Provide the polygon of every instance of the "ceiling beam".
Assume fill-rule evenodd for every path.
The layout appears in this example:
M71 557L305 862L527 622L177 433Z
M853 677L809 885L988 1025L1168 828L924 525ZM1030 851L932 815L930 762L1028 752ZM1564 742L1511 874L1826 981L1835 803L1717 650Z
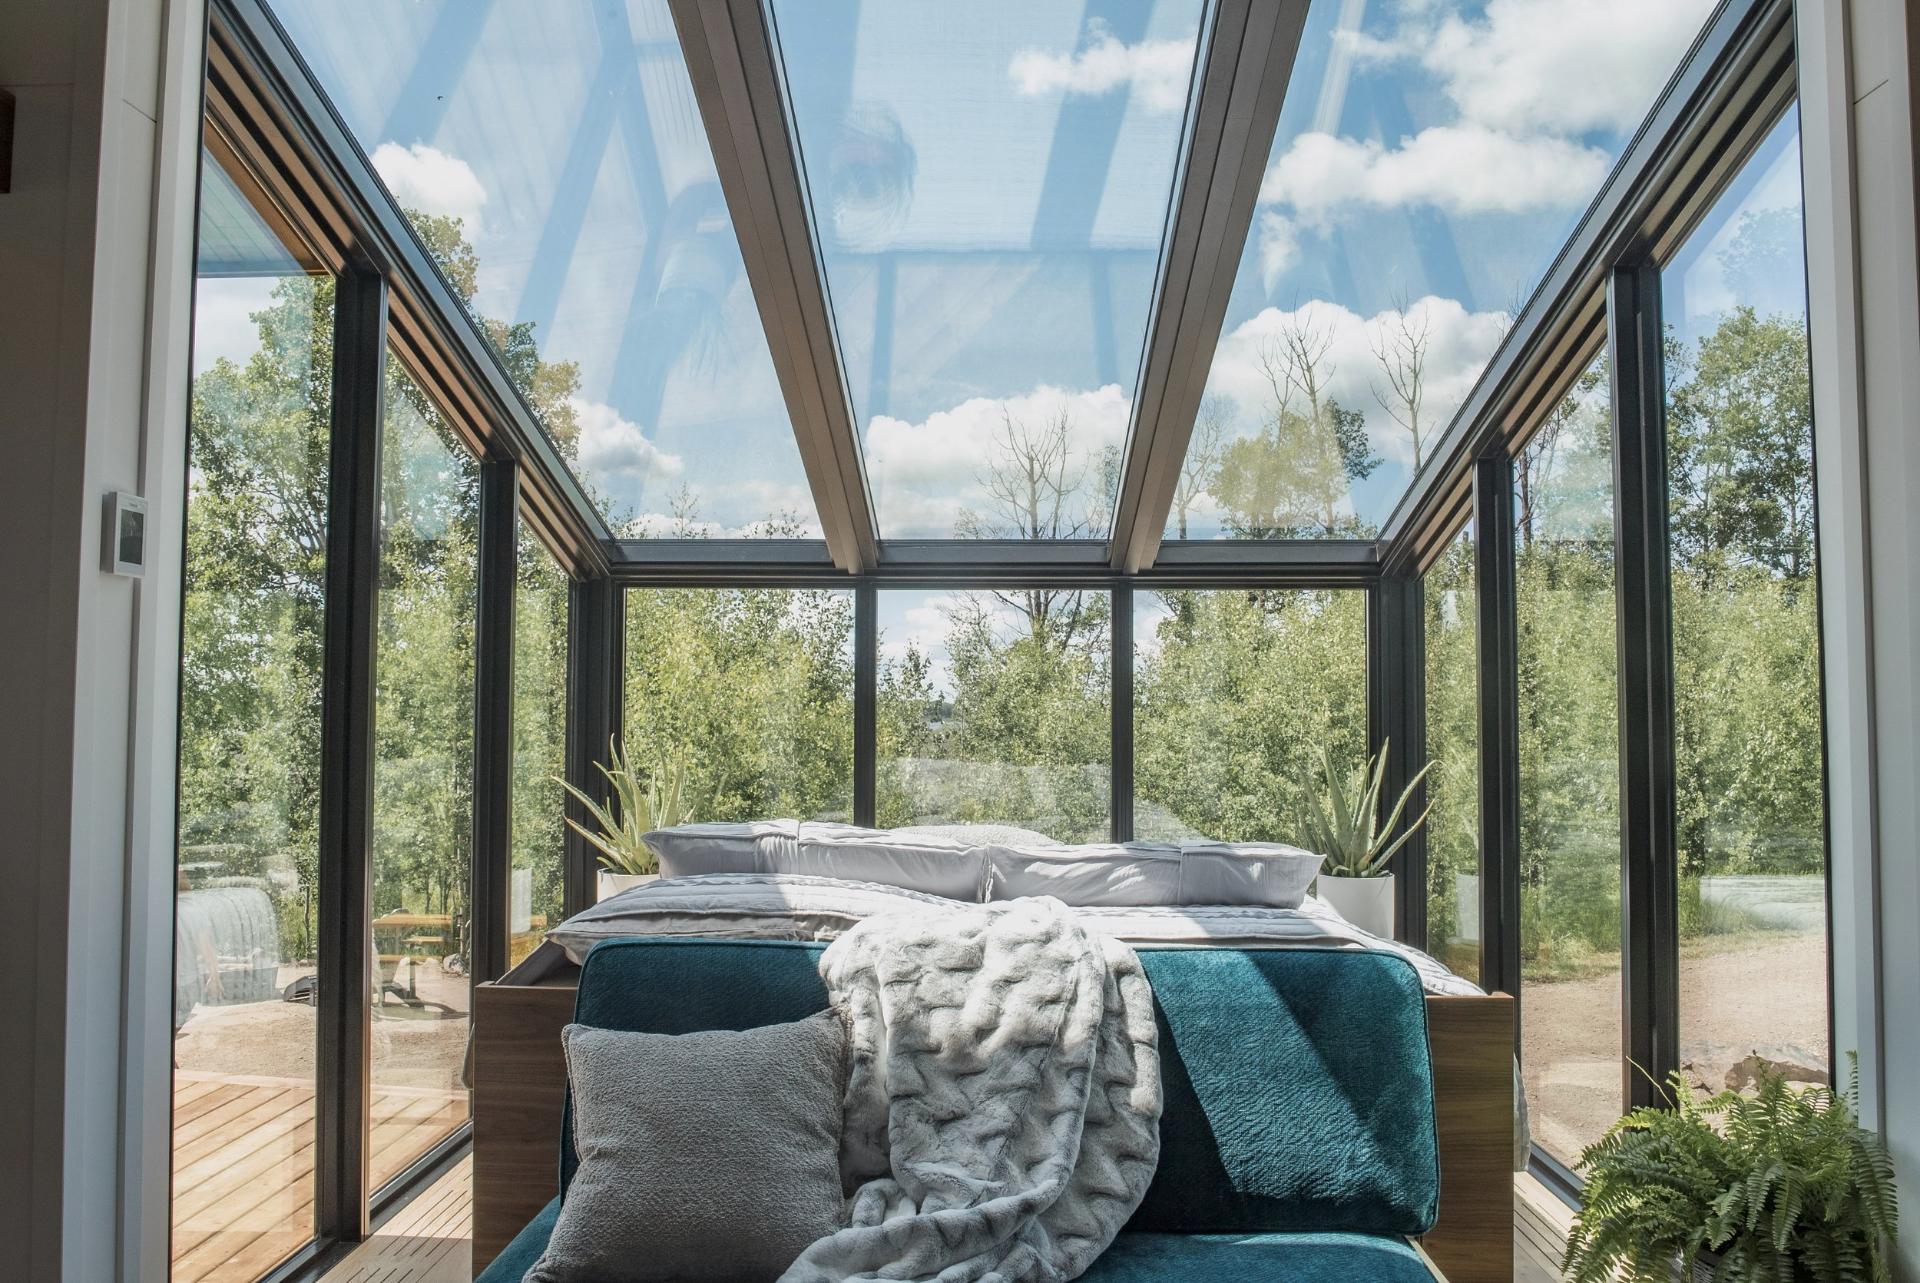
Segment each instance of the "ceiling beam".
M1108 553L1114 569L1132 573L1153 565L1225 315L1309 7L1307 0L1221 0L1204 56L1187 149L1184 154L1153 304Z
M876 525L823 271L813 233L808 194L786 111L776 44L759 0L669 0L686 61L823 532L835 565L859 573L878 563Z

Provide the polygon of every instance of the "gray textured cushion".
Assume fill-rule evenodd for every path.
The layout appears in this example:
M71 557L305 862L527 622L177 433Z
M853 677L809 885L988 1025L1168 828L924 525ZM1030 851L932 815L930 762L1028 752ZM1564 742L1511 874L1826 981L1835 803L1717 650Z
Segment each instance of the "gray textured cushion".
M746 1283L774 1280L811 1243L845 1223L839 1154L847 1039L840 1016L827 1011L803 1021L742 1031L713 1031L674 1036L566 1026L563 1037L573 1104L574 1142L581 1159L546 1251L526 1276L526 1283L664 1283L668 1280L723 1280Z

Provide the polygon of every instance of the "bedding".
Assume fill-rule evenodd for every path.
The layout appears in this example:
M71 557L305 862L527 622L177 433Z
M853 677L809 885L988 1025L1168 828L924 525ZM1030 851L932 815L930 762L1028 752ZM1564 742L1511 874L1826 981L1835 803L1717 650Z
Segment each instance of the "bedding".
M1132 906L1179 903L1183 863L1179 847L1145 843L1034 846L1022 844L993 845L982 848L987 869L987 900L1000 900L1049 895L1070 906Z
M737 874L795 875L840 878L978 903L984 899L987 873L983 849L965 840L939 834L875 829L818 821L774 820L732 824L693 824L649 832L643 839L658 855L662 874L667 877Z
M959 1280L1045 1283L1077 1277L1110 1244L1144 1197L1158 1161L1161 1090L1154 1002L1138 957L1119 941L1095 936L1057 900L1027 899L868 919L825 950L819 965L835 1007L847 1015L851 1040L840 1169L843 1183L854 1188L849 1224L815 1241L782 1275L783 1283L836 1283L852 1279Z
M879 915L923 913L955 907L953 900L899 888L811 875L740 873L668 878L621 893L553 928L546 937L578 964L600 940L638 936L690 936L729 939L833 940L863 919ZM1242 905L1152 905L1079 907L1075 911L1089 929L1137 947L1231 946L1245 948L1328 947L1382 950L1401 956L1414 966L1427 993L1476 994L1483 992L1421 951L1359 930L1311 895L1295 909Z
M774 871L783 858L791 856L797 848L800 824L793 820L768 820L740 823L697 823L650 831L642 839L657 856L662 877L679 877L721 873Z
M576 965L602 940L641 936L831 941L867 917L953 909L955 901L904 889L816 876L749 873L666 879L630 890L603 902L550 930L546 943L517 970L515 979L532 984L557 963L551 945ZM1355 928L1319 898L1307 894L1293 910L1263 905L1181 905L1083 906L1073 910L1089 930L1139 949L1208 947L1368 949L1391 953L1411 963L1427 994L1469 996L1486 992L1421 950ZM1516 1170L1525 1170L1530 1150L1525 1096L1515 1068Z
M1324 859L1321 855L1283 843L1231 843L1207 841L1185 843L1180 849L1181 864L1179 905L1265 905L1283 908L1298 908Z

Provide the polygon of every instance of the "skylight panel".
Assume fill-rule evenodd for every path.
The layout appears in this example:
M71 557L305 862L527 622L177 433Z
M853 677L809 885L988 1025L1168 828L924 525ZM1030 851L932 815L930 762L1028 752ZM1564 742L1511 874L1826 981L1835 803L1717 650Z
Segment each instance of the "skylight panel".
M1309 16L1165 533L1168 538L1371 538L1423 466L1553 257L1572 231L1713 6L1713 0L1500 0L1368 5L1355 0L1315 0Z
M788 93L881 537L1104 538L1108 531L1201 32L1202 0L1140 0L1069 7L1002 0L959 6L931 1L861 5L849 0L771 0Z
M608 4L582 0L272 0L276 12L390 190L425 233L545 426L617 533L634 537L819 536L819 524L670 13L663 0Z

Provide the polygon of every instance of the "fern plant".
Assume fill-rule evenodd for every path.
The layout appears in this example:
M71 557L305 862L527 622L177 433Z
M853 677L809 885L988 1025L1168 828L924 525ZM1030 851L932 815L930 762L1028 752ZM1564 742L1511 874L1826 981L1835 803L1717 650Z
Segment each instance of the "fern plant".
M565 822L598 851L600 865L616 873L644 875L658 871L657 854L644 842L645 833L690 822L696 809L688 790L685 756L674 753L643 773L636 770L616 739L609 739L609 762L594 764L608 782L615 805L611 809L567 781L554 777L588 812L598 829L590 829L569 815Z
M1390 742L1376 755L1370 755L1356 772L1342 776L1324 747L1321 751L1322 775L1319 797L1308 804L1303 827L1305 846L1325 856L1324 875L1374 878L1384 873L1389 859L1426 822L1431 805L1409 824L1398 837L1388 841L1415 791L1432 767L1431 760L1408 782L1383 825L1379 821L1379 807ZM1310 783L1303 791L1312 798L1316 786Z
M1832 1283L1867 1279L1887 1283L1892 1278L1883 1248L1896 1231L1892 1162L1880 1140L1857 1123L1857 1080L1842 1094L1825 1087L1795 1090L1778 1074L1764 1075L1752 1096L1729 1090L1703 1099L1679 1073L1674 1074L1671 1109L1636 1109L1581 1155L1587 1178L1563 1267L1570 1283L1666 1283L1704 1251L1719 1254L1711 1272L1714 1283Z

